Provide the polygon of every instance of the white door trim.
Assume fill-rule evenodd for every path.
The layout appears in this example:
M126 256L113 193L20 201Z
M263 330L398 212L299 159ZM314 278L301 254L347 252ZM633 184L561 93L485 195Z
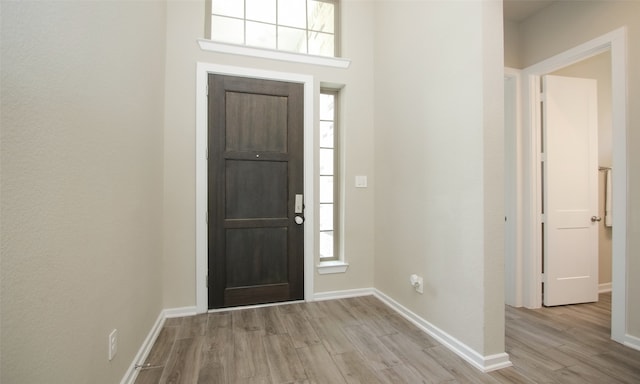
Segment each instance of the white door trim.
M524 162L524 206L523 301L524 306L538 309L541 305L541 218L539 214L541 205L539 160L540 136L540 76L609 50L611 54L612 74L613 157L613 167L615 174L613 182L613 240L612 339L624 344L626 336L627 278L626 274L627 260L627 149L626 145L627 129L627 36L626 27L622 27L527 68L523 70L523 126L524 130L522 151L525 155Z
M504 76L505 86L505 92L509 91L505 96L505 215L506 219L505 228L505 301L507 305L518 307L523 306L522 295L523 278L522 273L522 212L523 200L522 177L523 173L522 162L523 151L518 149L522 147L521 108L522 103L521 96L521 70L506 67Z
M314 206L313 183L315 179L313 155L314 143L314 126L313 122L314 90L315 85L313 76L223 65L202 62L198 62L196 77L196 196L196 299L196 313L206 313L208 308L207 272L208 268L208 241L206 217L207 207L207 161L206 157L208 140L207 131L208 111L207 94L208 74L217 74L300 83L304 84L304 183L305 205L304 252L304 293L306 301L313 301L314 243Z

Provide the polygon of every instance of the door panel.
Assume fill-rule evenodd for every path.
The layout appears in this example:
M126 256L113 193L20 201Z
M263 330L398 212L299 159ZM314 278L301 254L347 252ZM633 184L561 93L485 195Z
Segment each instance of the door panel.
M294 211L295 195L303 193L303 84L216 75L209 75L209 147L208 180L209 230L209 307L214 308L304 299L303 285L303 225L296 224Z
M287 163L282 161L278 162L268 161L242 160L227 160L225 169L226 177L226 219L264 218L286 218L288 213L287 208L287 196L288 180Z
M598 301L598 223L591 220L592 216L597 216L597 170L597 97L595 80L554 76L544 76L543 126L545 139L544 184L545 219L544 260L544 305L549 306Z

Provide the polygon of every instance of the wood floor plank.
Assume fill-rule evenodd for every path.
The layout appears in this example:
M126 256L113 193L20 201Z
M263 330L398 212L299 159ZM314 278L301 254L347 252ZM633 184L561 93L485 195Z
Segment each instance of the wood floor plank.
M384 316L385 320L389 322L391 326L395 328L399 333L403 333L411 338L420 342L420 344L426 347L430 347L440 345L437 341L418 328L402 316L396 313Z
M425 349L424 352L436 361L440 365L448 371L457 383L490 384L498 384L499 382L489 375L478 375L477 369L464 361L464 360L447 348L441 345Z
M227 377L227 373L223 364L219 362L212 361L208 361L201 365L198 375L197 382L199 384L219 383L221 384L228 383Z
M172 326L181 326L183 321L186 318L184 317L169 317L171 318L166 318L165 321L164 325L165 327Z
M355 318L359 321L361 325L368 327L375 336L382 336L392 334L398 332L390 323L379 314L375 307L364 305L357 305L349 307L349 310Z
M259 331L251 332L233 331L234 345L235 375L229 380L233 383L243 379L269 378L270 374L263 342L263 334Z
M311 345L318 344L321 342L316 332L302 312L298 311L284 314L283 317L286 328L293 341L295 348L300 348Z
M276 306L269 306L261 309L262 315L264 319L265 327L265 331L267 335L279 335L286 334L287 330L281 313Z
M324 384L328 383L335 384L346 384L345 380L336 364L322 344L313 344L296 350L308 378L309 383L318 384Z
M569 384L599 383L604 383L611 384L620 383L620 381L616 380L594 368L583 364L579 364L565 368L564 368L555 372L557 382Z
M146 365L153 366L164 366L166 363L169 356L178 332L178 327L174 326L164 326L160 332L145 362Z
M383 382L387 384L406 383L416 383L425 384L430 383L420 375L412 366L401 364L379 371L382 376Z
M380 384L384 383L359 352L353 351L335 355L332 357L341 372L347 383L352 384Z
M164 367L162 365L161 367L157 367L141 369L136 378L135 384L156 384L160 381L163 371Z
M307 377L303 366L299 359L290 336L282 334L264 336L264 345L270 372L271 381L274 383L287 383L305 381Z
M304 311L307 318L312 319L326 318L329 316L324 309L322 302L310 302L305 304Z
M604 354L600 355L590 355L577 349L564 346L558 349L574 358L579 362L568 367L574 367L583 365L596 369L611 378L624 383L640 383L640 354L637 355L635 362L631 362L631 366L625 366L624 359L614 359L616 360L607 359Z
M189 338L200 337L205 335L207 326L208 316L207 314L201 314L199 315L185 317L180 327L177 335L177 339Z
M235 376L235 355L233 331L228 327L226 328L222 327L213 329L208 333L203 342L200 373L198 378L200 382L205 383L209 382L222 383L230 383Z
M388 349L379 338L374 335L370 330L360 325L353 325L343 328L345 333L354 345L357 350L368 360L374 369L379 370L394 366L400 364L400 358Z
M222 328L232 328L232 320L230 312L217 312L215 313L209 313L207 321L207 333L213 332L217 329Z
M327 350L332 355L339 354L356 350L354 346L346 336L342 329L342 325L339 321L326 317L322 318L312 318L308 320Z
M533 380L527 377L520 372L514 367L510 367L499 370L491 372L487 374L494 378L498 382L502 384L536 384Z
M232 318L232 327L235 332L239 331L252 332L259 331L264 332L265 327L264 322L264 318L259 312L257 308L250 308L246 309L240 310L235 310L231 312Z
M322 311L328 316L340 322L345 325L359 324L358 320L351 313L345 305L344 306L345 301L337 300L330 300L326 301L319 302L319 305Z
M401 333L384 336L380 338L385 346L390 350L405 364L411 365L427 382L438 383L455 380L455 379L447 370L424 351L425 347L415 342L416 341Z
M195 338L177 339L174 344L167 364L159 383L166 384L189 383L197 382L197 377L200 367L201 351L203 339L202 337Z

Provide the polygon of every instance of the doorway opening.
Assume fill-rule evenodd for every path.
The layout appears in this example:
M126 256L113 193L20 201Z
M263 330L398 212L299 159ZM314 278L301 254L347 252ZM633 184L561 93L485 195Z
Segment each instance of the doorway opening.
M522 137L523 183L524 194L522 227L523 231L522 266L522 304L529 308L541 308L542 274L542 223L542 167L540 167L542 138L540 106L541 96L541 77L586 59L608 51L611 55L612 141L612 166L617 176L613 178L612 261L612 322L611 331L613 339L622 343L626 343L626 267L627 261L626 238L627 169L626 150L626 134L627 130L626 115L626 35L624 27L522 70L523 125L525 133Z

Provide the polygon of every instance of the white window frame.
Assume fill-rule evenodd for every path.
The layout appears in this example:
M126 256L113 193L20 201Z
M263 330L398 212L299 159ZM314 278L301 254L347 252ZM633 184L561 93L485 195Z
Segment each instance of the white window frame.
M334 56L325 56L281 50L249 46L242 44L232 44L211 40L211 36L212 0L205 1L205 39L199 40L201 49L216 52L231 53L257 57L272 58L272 59L329 66L339 68L348 68L351 60L340 58L341 43L340 20L340 0L315 0L329 2L334 4ZM307 34L309 33L308 26L305 30Z
M333 148L334 154L333 161L334 163L333 176L334 189L333 194L333 258L320 259L320 244L319 237L321 232L319 222L317 227L318 245L318 258L319 262L317 268L319 274L345 273L349 265L344 259L343 212L343 184L341 156L341 144L343 135L340 122L340 116L341 94L339 89L321 87L320 94L330 94L334 96L334 114L333 118L334 128L334 139ZM320 217L320 199L318 198L317 209L319 219ZM321 177L318 164L317 182L319 183ZM318 142L317 149L320 150L320 141L318 136Z

